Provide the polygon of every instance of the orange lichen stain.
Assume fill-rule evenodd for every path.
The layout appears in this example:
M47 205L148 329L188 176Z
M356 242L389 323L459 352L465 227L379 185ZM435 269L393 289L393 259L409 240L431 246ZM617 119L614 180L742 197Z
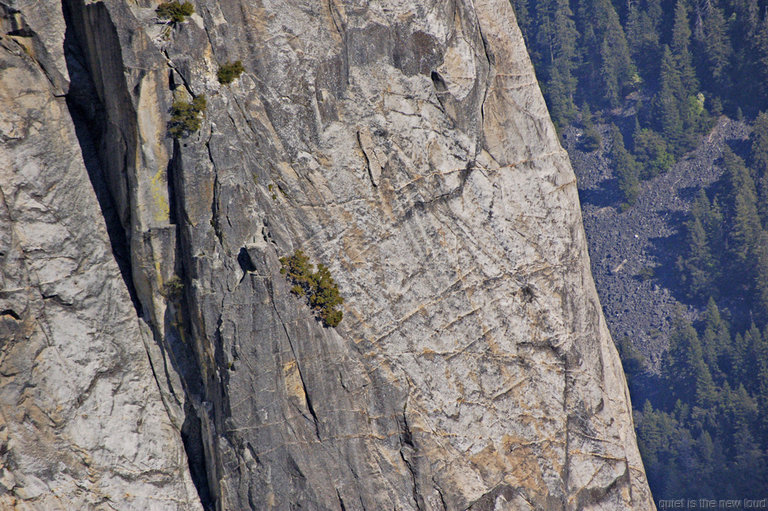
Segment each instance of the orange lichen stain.
M289 396L298 400L300 404L304 404L306 397L304 390L303 385L296 360L291 360L283 365L283 376L287 393Z
M498 450L495 444L490 444L484 449L469 459L485 480L503 480L507 483L516 486L534 489L540 489L546 487L541 468L537 460L542 454L534 451L531 445L523 439L505 435L502 439L501 451Z
M425 348L421 351L421 355L431 357L429 358L436 356L437 354L438 353L429 348Z

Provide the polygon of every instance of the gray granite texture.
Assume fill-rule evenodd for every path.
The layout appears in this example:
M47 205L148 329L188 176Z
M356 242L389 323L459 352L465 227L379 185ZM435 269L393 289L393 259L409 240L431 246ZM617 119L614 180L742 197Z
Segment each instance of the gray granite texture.
M635 439L627 387L592 281L573 170L554 130L508 0L326 0L197 0L194 14L178 24L157 18L154 1L0 1L4 14L0 82L0 119L2 188L0 397L3 401L1 502L24 508L165 509L393 510L654 509ZM280 273L279 258L298 249L329 268L345 300L339 327L326 328ZM168 137L171 104L202 95L208 100L200 129L181 139ZM228 86L217 82L218 66L241 59L246 72Z

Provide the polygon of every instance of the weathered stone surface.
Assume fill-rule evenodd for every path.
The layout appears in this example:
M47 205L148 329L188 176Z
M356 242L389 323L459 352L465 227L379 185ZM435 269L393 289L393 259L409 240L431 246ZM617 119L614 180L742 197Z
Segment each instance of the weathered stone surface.
M169 415L182 427L203 501L219 509L653 509L635 441L626 384L592 284L573 173L555 135L508 1L333 0L315 3L292 0L196 2L196 13L181 24L158 24L152 3L67 1L70 101L89 125L103 171L103 202L115 204L115 223L129 249L129 284L158 344L149 351ZM324 328L280 274L278 258L298 248L329 267L345 299L343 323L336 329ZM175 142L163 133L173 92L207 96L208 106L201 131ZM216 82L217 66L240 58L247 71L229 87ZM178 273L184 286L172 294L164 283Z
M42 41L26 46L10 36L0 39L0 257L0 509L60 510L83 509L201 509L198 496L190 478L179 430L172 426L153 376L144 345L152 343L148 328L139 320L113 256L101 212L89 179L65 99L57 82L28 50ZM54 47L61 52L61 41Z

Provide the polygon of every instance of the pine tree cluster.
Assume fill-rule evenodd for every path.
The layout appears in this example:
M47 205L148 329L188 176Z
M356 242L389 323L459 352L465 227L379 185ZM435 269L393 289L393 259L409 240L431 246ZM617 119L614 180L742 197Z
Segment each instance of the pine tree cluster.
M307 297L309 304L315 311L326 327L337 327L343 317L343 313L338 308L344 301L339 292L338 287L331 275L329 269L319 262L315 271L314 266L306 255L301 250L297 250L293 255L280 258L282 266L281 271L293 284L291 292L300 297Z
M722 316L714 300L710 299L700 326L701 334L688 322L678 318L670 340L671 344L662 365L662 391L649 396L635 416L639 445L651 488L656 498L727 499L735 497L761 499L768 493L768 475L764 472L768 462L766 446L768 439L768 328L762 331L753 324L745 331L732 336L730 324Z
M727 148L721 159L724 172L721 181L698 194L685 225L685 253L676 261L680 285L693 303L707 303L703 321L696 327L678 318L661 371L662 392L634 394L635 402L646 401L636 421L639 443L652 489L657 498L704 498L727 499L737 495L747 498L763 498L768 492L768 363L768 114L760 113L753 124L750 151L746 162ZM643 370L635 366L626 368L630 379Z

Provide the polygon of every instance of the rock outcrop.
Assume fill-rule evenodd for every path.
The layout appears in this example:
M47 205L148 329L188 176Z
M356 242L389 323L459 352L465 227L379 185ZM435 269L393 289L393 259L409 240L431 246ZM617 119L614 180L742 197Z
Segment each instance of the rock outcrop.
M634 435L628 392L591 278L573 171L552 127L508 0L263 2L197 0L194 14L181 22L158 21L153 2L63 0L31 3L0 0L4 15L2 95L3 162L2 305L3 445L5 502L37 509L56 505L131 509L194 507L189 481L194 479L203 507L214 509L472 509L653 509ZM326 329L280 273L280 257L300 249L329 268L345 299L343 322ZM208 99L201 129L177 141L166 134L172 101L202 95ZM217 83L218 66L241 59L246 72L230 86Z
M34 31L24 14L0 4L4 15L0 54L0 268L0 509L203 509L190 476L184 447L164 405L152 371L145 347L156 350L149 328L139 320L113 255L99 203L90 182L77 134L64 95L68 79L63 57L45 49L61 47L64 24L59 10L60 29L40 23L40 32Z

